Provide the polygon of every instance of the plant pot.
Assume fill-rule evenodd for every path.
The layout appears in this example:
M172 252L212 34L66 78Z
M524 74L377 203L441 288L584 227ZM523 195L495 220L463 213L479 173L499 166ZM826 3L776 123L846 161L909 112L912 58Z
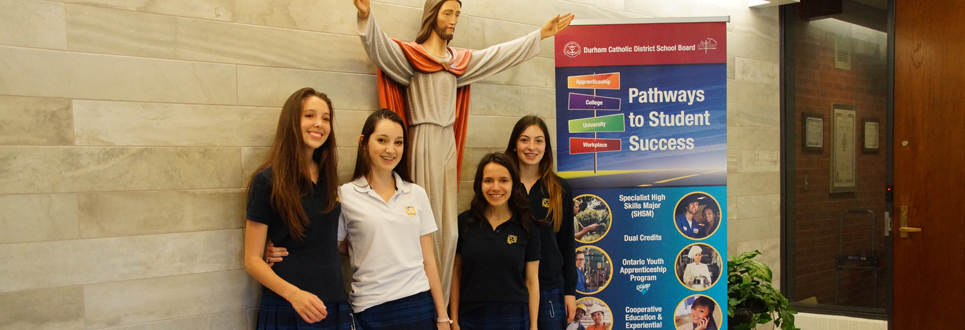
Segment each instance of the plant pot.
M739 329L741 325L750 325L754 318L754 314L763 313L767 311L766 305L760 299L747 299L735 308L734 312L735 316L733 317L728 317L728 330L734 330ZM748 327L743 327L743 329L747 329ZM749 327L753 328L753 326Z
M749 310L745 309L736 309L734 317L728 317L728 330L734 330L738 329L742 325L746 325L750 324L753 318L753 314Z

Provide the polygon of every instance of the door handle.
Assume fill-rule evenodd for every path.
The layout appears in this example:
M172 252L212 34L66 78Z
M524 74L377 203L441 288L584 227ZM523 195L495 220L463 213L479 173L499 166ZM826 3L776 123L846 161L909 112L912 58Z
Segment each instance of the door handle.
M921 232L921 228L911 227L900 227L899 230L902 234L902 237L907 237L907 233L914 232Z
M901 238L909 238L908 233L915 232L921 232L922 230L921 228L913 227L908 226L908 206L900 206L900 212L899 223L900 225L899 230Z

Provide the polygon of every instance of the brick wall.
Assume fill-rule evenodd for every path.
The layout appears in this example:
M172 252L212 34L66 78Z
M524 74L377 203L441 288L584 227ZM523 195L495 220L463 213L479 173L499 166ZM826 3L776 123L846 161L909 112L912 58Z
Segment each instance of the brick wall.
M884 193L886 184L886 149L889 145L884 134L879 135L880 151L876 154L862 153L863 131L861 121L866 118L876 118L883 129L886 125L887 71L885 64L886 34L834 20L823 20L812 22L797 22L794 28L796 35L793 41L796 49L794 61L795 117L795 182L791 183L795 190L796 215L794 233L796 237L794 275L796 283L791 301L814 297L822 304L833 304L835 297L835 259L839 250L839 225L842 212L852 208L870 209L876 214L876 257L883 257L882 217L885 207ZM830 193L831 133L831 104L843 104L855 106L857 119L855 142L857 182L856 192ZM873 283L871 270L840 270L838 288L839 304L857 306L873 307ZM869 255L871 250L870 217L864 213L847 215L844 233L844 255ZM801 113L816 113L824 116L824 149L819 152L802 150ZM836 69L834 65L835 39L843 39L853 47L851 70ZM883 308L884 284L883 276L878 276L878 307Z

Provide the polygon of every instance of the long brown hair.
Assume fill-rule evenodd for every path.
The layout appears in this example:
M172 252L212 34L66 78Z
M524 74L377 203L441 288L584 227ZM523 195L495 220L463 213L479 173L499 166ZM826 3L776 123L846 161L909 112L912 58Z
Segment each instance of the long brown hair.
M253 174L250 180L263 170L271 168L272 180L271 205L288 227L293 238L300 241L305 237L305 229L310 223L301 203L301 198L310 192L310 175L304 165L313 162L318 166L319 182L324 184L327 200L326 207L318 212L325 213L332 211L336 204L338 180L337 173L337 151L334 131L335 123L334 109L328 96L311 88L302 88L291 95L282 107L273 143L266 159ZM322 99L329 107L330 131L326 141L316 149L309 161L304 151L305 144L301 130L302 103L308 98L313 96ZM251 187L249 180L249 195Z
M383 120L387 120L399 124L403 130L403 152L397 165L394 170L404 182L412 182L409 158L410 150L410 142L407 135L407 129L401 117L396 113L390 110L383 108L372 113L366 120L363 125L361 136L358 147L357 157L352 179L358 179L371 171L371 161L368 155L368 143L378 123Z
M462 6L461 0L427 0L425 4L424 13L420 30L417 35L415 42L421 44L428 40L436 26L439 13L443 4L449 1L456 1ZM434 3L433 1L438 1Z
M529 126L536 125L541 129L544 135L545 143L545 151L539 165L539 172L541 173L542 187L539 188L546 189L549 199L549 211L547 214L548 220L552 223L554 232L558 232L562 223L563 212L562 207L562 186L559 178L553 170L554 162L552 144L546 123L542 118L534 115L527 115L518 120L513 129L505 153L510 156L515 163L519 165L519 161L516 149L517 142L522 134Z
M519 222L526 232L528 236L531 235L530 225L536 221L531 210L525 188L520 180L519 170L515 162L509 157L502 153L491 153L484 156L478 165L473 184L474 195L470 205L470 216L467 220L465 228L477 222L481 225L487 221L485 217L485 211L489 204L485 198L482 191L482 184L485 166L492 163L505 167L510 174L513 184L510 197L507 203L513 215Z

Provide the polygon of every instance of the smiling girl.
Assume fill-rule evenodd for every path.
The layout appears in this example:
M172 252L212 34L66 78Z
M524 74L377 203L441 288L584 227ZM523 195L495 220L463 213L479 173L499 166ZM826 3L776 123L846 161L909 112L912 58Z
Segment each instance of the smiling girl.
M714 319L714 315L716 308L715 302L706 296L698 296L691 307L691 323L684 324L677 328L680 330L717 330L718 328Z
M539 283L538 274L540 254L540 237L514 162L507 154L493 153L483 157L477 168L473 186L474 194L469 210L459 215L459 235L454 266L450 304L455 329L476 330L514 330L537 329L537 316L539 301Z
M553 171L552 144L550 140L547 126L543 119L536 116L529 115L521 118L514 127L505 152L513 159L520 169L520 179L528 194L529 203L536 219L545 219L546 223L537 227L541 242L541 256L539 271L540 292L538 322L539 330L563 330L567 323L573 320L576 308L577 268L575 264L573 200L570 185Z
M309 88L304 88L291 95L282 107L273 144L266 159L253 174L249 182L246 215L244 263L247 271L264 286L257 320L257 329L329 329L347 330L356 328L342 283L337 238L337 230L340 206L336 199L337 178L336 143L332 130L334 115L330 99L324 94ZM287 247L289 254L285 263L270 268L263 255L267 238Z
M352 305L363 329L449 329L449 322L434 254L431 235L437 228L425 189L411 182L408 157L409 145L401 116L389 110L381 109L371 114L364 123L359 141L357 159L352 181L339 187L342 204L341 226L339 232L339 239L347 238L351 263L354 271L351 296Z

